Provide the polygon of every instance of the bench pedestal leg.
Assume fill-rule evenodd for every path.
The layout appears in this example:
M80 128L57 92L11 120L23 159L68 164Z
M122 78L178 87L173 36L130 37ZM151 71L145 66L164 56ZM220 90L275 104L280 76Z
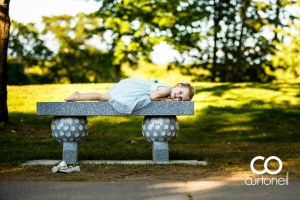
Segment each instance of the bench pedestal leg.
M153 154L152 152L153 157L153 161L156 162L169 162L169 155L168 146L168 142L153 142L153 150L152 148Z
M145 138L150 142L153 143L153 150L152 148L153 153L152 158L153 156L153 162L159 163L160 162L169 162L169 158L168 143L172 140L176 138L179 132L179 126L178 121L176 116L145 116L142 125L142 133Z
M84 140L87 137L88 133L88 124L87 117L81 116L76 117L60 116L55 116L52 122L51 128L53 137L60 143L63 145L63 160L67 163L76 163L78 159L78 154L77 152L78 148L78 144Z
M76 142L63 142L63 160L70 164L72 163L76 163L78 159L78 152L77 154L78 147L78 143Z

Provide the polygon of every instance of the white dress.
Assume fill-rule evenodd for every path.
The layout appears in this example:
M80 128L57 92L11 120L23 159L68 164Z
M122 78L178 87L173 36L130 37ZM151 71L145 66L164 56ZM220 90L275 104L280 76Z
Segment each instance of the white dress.
M147 105L151 102L150 98L150 94L157 91L157 88L162 86L170 89L169 85L162 83L158 83L156 79L153 79L152 82L137 78L128 78L123 80L122 80L116 84L111 87L108 91L109 97L109 102L113 107L117 111L121 113L127 114L131 114L135 110L141 109Z

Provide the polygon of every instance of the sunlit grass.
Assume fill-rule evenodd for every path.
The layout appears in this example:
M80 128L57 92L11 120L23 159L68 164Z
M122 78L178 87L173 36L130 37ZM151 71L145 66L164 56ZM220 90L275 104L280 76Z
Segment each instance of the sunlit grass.
M228 106L238 108L251 104L251 108L267 108L291 106L295 106L299 105L299 84L259 84L249 83L231 84L223 83L225 84L211 83L194 83L196 90L196 94L193 99L196 103L196 109L198 109L209 106L225 107ZM8 106L10 112L15 112L36 113L36 102L43 101L63 101L63 99L75 91L86 92L107 92L108 88L114 84L66 84L64 85L43 85L21 86L8 86Z
M206 160L210 166L219 170L249 170L249 164L252 158L259 155L267 157L273 155L281 158L286 169L293 173L300 164L299 155L300 132L298 127L300 110L300 88L298 84L268 84L246 83L233 84L225 83L194 83L196 90L194 99L195 105L195 116L178 116L180 127L180 132L178 137L170 143L170 159L187 160ZM52 138L50 130L51 117L36 116L36 102L61 101L75 91L86 92L106 92L112 84L76 84L72 85L43 85L21 86L8 86L8 103L10 122L14 124L44 132L40 135L35 133L22 135L16 129L13 135L0 135L0 164L5 165L16 165L27 160L38 159L61 159L61 145ZM141 125L143 117L113 117L97 116L88 118L90 126L90 134L79 146L79 160L148 160L152 159L152 145L144 139L141 133ZM132 145L127 141L135 141Z
M296 106L300 104L299 95L298 84L293 85L291 84L255 84L251 83L229 84L218 84L214 85L205 83L196 83L197 94L195 96L194 101L199 102L199 104L196 104L198 108L206 107L210 105L220 107L224 107L228 106L232 107L239 108L247 106L251 104L251 108L272 108L277 107Z
M65 97L70 96L74 91L85 92L89 92L93 91L102 92L107 92L108 88L113 84L67 84L63 85L41 85L19 86L8 86L8 102L9 112L13 112L36 113L36 102L45 101L63 101Z

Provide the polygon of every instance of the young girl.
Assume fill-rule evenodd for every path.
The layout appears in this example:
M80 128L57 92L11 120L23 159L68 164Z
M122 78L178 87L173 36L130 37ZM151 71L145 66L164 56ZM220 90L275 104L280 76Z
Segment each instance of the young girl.
M133 112L133 110L137 110L142 108L149 104L152 101L162 100L165 101L187 101L191 100L194 95L194 87L188 83L178 83L172 89L169 85L162 83L158 83L155 79L151 82L137 78L128 78L121 81L109 88L108 93L82 93L76 92L71 95L64 100L67 101L89 101L93 100L102 101L108 101L113 107L117 111L121 113L129 114Z

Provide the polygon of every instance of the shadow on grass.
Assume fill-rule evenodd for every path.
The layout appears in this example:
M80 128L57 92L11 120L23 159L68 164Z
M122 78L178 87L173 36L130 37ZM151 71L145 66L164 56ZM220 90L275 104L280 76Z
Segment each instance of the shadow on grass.
M9 115L9 120L12 125L25 126L27 126L35 128L49 128L52 120L54 118L51 116L37 116L36 113L26 113L10 112Z
M211 106L201 110L196 116L193 123L196 128L186 128L190 130L185 134L190 134L194 136L198 134L206 135L200 138L202 141L219 142L225 141L232 142L300 142L300 135L297 124L298 124L298 117L300 113L300 107L293 107L289 109L251 109L246 105L242 108L223 107L223 108ZM263 102L259 101L254 104L262 104Z
M300 142L300 136L298 126L298 117L300 113L300 107L294 107L287 109L251 109L246 105L242 108L223 107L223 108L211 106L196 112L196 116L178 117L180 125L180 132L178 137L170 143L170 159L174 159L203 160L209 156L206 151L216 144L219 148L228 144L235 144L256 143L262 145L269 143L287 143ZM84 142L79 145L79 160L89 159L102 160L152 160L152 145L143 138L141 131L141 125L143 117L89 117L90 128L89 135ZM17 134L8 137L0 136L0 142L2 147L1 152L1 162L23 161L34 159L61 159L61 145L52 138L43 136L35 135L20 136ZM52 117L44 117L34 116L30 114L11 114L11 118L15 121L22 121L27 124L31 124L35 127L43 128L48 127L50 136L51 136L50 127Z

